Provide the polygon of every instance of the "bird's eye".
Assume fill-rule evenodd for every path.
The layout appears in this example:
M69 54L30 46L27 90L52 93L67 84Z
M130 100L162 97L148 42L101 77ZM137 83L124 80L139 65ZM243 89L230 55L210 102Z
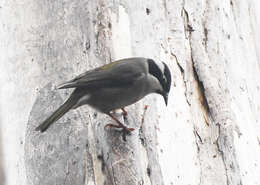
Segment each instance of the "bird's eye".
M164 74L163 77L164 82L167 82L166 76Z

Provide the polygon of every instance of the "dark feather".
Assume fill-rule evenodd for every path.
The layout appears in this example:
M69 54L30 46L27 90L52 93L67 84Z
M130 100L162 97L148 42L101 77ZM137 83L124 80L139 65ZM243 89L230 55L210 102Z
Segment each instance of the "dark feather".
M66 102L62 105L53 113L44 121L34 130L44 132L49 126L59 119L73 107L76 103L78 99L77 97L72 95Z
M83 87L88 88L109 87L118 87L128 86L135 82L135 80L142 76L143 76L143 71L141 68L137 68L136 66L136 62L137 61L132 58L130 59L126 59L123 61L117 61L92 70L86 72L69 81L62 84L57 87L60 89L70 88Z

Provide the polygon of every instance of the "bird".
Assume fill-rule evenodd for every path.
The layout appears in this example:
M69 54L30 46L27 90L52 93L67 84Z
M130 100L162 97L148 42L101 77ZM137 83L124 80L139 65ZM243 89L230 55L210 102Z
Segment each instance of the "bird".
M54 112L35 129L37 131L43 132L47 130L49 126L58 120L71 109L75 109L83 105L88 105L98 111L111 117L117 124L107 124L106 126L118 128L121 128L126 131L130 132L134 130L133 128L128 128L117 119L111 112L117 109L122 109L124 113L127 113L123 107L133 104L149 94L154 93L161 95L164 99L166 106L168 102L168 95L170 91L171 83L171 73L166 63L159 61L155 62L153 59L140 57L133 57L131 58L124 58L91 70L85 72L77 76L73 79L57 86L57 89L63 89L74 88L74 89L69 98Z

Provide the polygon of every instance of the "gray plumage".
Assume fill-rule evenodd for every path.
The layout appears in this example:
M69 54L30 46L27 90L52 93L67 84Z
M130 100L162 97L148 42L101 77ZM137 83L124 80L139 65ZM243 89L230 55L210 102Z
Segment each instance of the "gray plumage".
M123 59L86 72L78 76L72 80L64 83L58 86L59 89L71 88L75 88L69 99L39 126L35 130L45 131L50 125L56 121L71 109L74 109L80 106L87 104L99 111L103 113L109 114L110 111L130 105L141 99L145 96L151 93L160 93L164 98L167 105L168 93L170 89L171 77L170 72L166 64L161 65L157 65L153 60L144 58L126 58L128 59Z

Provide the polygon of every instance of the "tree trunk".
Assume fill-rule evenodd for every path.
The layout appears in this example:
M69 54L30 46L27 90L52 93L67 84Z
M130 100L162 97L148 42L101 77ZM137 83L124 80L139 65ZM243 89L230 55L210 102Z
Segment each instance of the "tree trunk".
M1 53L0 94L0 185L71 185L169 185L173 184L184 185L253 185L260 184L260 125L260 84L259 41L260 21L257 16L260 6L257 0L247 1L168 1L120 1L104 0L92 1L82 0L60 1L37 1L29 0L11 1L3 0L0 4L0 49ZM55 86L85 71L119 59L133 56L142 56L164 61L169 65L172 73L172 85L167 109L163 104L163 100L155 94L146 97L137 103L126 108L128 112L127 120L117 113L118 118L127 125L136 129L132 134L126 135L116 129L104 129L105 124L114 122L110 118L86 106L70 111L43 133L36 132L35 128L67 99L72 90L56 90Z

